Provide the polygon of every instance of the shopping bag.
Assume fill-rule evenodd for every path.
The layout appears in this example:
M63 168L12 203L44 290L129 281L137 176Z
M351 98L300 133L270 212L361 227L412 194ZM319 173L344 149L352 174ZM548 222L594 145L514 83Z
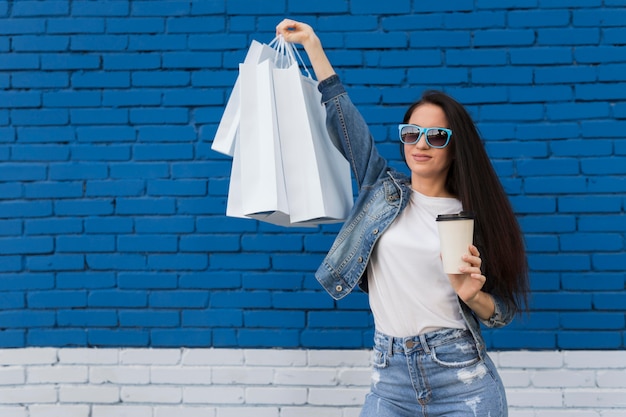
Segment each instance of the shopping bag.
M229 97L215 136L211 145L211 149L226 155L233 156L234 152L234 144L236 133L239 127L240 113L240 83L238 77L235 83L232 91ZM251 44L244 60L244 64L252 64L260 62L267 59L273 59L276 54L276 50L270 45L262 44L254 39Z
M280 225L286 225L290 223L288 202L285 186L278 126L275 103L272 71L274 64L270 59L258 63L240 64L239 76L240 82L240 112L239 133L237 141L238 153L234 157L239 161L234 161L239 167L241 197L241 209L244 216Z
M285 42L281 40L277 47L279 52L273 72L274 90L284 176L289 209L289 217L292 224L318 224L339 222L347 217L353 204L352 184L349 163L333 144L326 129L326 112L321 102L321 94L317 88L317 84L301 61L294 46ZM302 74L300 63L307 75Z

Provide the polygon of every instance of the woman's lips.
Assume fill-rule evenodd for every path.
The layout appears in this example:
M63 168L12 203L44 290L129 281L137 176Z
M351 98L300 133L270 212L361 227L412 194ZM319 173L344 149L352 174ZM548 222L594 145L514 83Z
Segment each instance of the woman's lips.
M431 158L431 156L424 154L414 154L412 155L411 155L413 160L417 162L425 162L430 160Z

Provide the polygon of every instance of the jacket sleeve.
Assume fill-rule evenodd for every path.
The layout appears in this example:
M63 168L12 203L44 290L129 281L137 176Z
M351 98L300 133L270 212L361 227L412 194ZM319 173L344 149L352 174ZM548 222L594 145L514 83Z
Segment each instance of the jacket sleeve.
M516 311L514 307L513 303L505 301L505 300L498 296L493 294L490 294L494 301L495 307L494 313L489 319L485 320L480 319L480 322L489 328L498 328L503 327L509 324L514 318Z
M326 126L333 143L350 163L359 190L364 186L374 184L385 171L387 166L386 160L380 156L375 146L373 137L365 121L348 96L342 83L336 74L318 83L318 87L322 95L322 102L325 106L327 114Z

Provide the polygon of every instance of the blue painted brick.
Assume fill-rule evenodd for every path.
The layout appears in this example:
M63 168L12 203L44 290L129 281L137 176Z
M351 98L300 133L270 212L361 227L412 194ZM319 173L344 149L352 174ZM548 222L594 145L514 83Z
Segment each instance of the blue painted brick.
M110 177L119 179L130 178L150 179L151 178L163 178L169 176L169 168L167 164L163 163L158 163L123 163L115 164L110 166Z
M46 176L45 172L46 168L44 164L24 163L4 163L0 168L0 180L5 181L26 181L45 180Z
M39 107L41 102L41 95L39 92L25 91L2 91L0 94L0 108L8 108L35 107Z
M3 330L3 336L0 340L0 347L5 348L20 348L25 346L25 338L26 332L23 330Z
M30 292L27 296L27 302L29 307L35 309L69 308L80 308L86 306L86 291L64 290L61 291Z
M326 330L306 330L302 331L301 339L302 343L313 348L339 348L346 349L363 347L362 342L361 332L357 330Z
M91 290L88 295L87 302L90 307L101 307L116 308L147 307L148 295L143 291L131 291L109 290Z
M212 216L210 217L206 217L198 218L196 223L197 231L201 233L203 232L224 233L224 232L233 233L254 232L256 229L256 224L248 219L234 218L223 218L216 216Z
M192 254L177 254L173 255L151 255L148 260L148 266L153 269L160 270L172 270L172 269L181 271L196 270L205 270L209 264L208 255Z
M27 334L27 342L29 346L37 346L44 347L49 346L68 347L85 346L87 342L87 332L83 329L32 329Z
M569 293L561 292L558 297L554 297L552 294L546 293L534 293L531 302L531 306L533 310L564 311L570 310L573 311L585 311L589 310L592 304L592 294L576 293L573 292Z
M626 13L623 9L605 8L606 9L574 10L572 14L573 22L574 26L601 27L606 27L615 26L622 27L623 23L626 18Z
M579 221L579 230L584 231L594 231L613 232L626 231L626 217L622 215L613 215L609 214L599 215L581 214Z
M54 145L21 145L19 146L14 146L11 151L11 159L19 161L61 161L69 159L70 151L67 147L61 147Z
M132 218L120 217L94 217L84 219L84 229L86 233L104 233L108 234L115 233L129 233L133 231L133 222Z
M74 140L75 132L73 128L67 127L26 127L22 128L18 128L17 135L18 133L18 141L32 143L47 143L70 142Z
M116 205L116 213L118 214L149 215L156 215L171 214L175 212L175 200L170 198L139 198L135 199L131 198L118 198Z
M594 266L596 270L603 271L623 271L624 267L626 264L626 253L622 251L621 253L594 254L592 257Z
M596 309L600 310L619 311L623 311L623 307L626 302L626 295L623 290L618 292L600 293L593 295L593 304Z
M260 310L248 310L243 313L245 327L258 328L302 328L305 324L305 312L301 311L282 311Z
M620 334L614 331L606 332L601 332L597 331L593 332L581 332L564 332L557 334L558 348L567 350L572 349L593 349L597 350L612 349L616 349L622 347L622 338ZM586 339L593 336L593 340L587 342Z
M334 303L327 293L320 291L301 291L296 293L290 292L274 292L272 298L273 299L272 306L281 309L295 309L299 308L306 309L329 309L333 308ZM317 288L319 288L319 284L317 284Z
M209 294L205 291L179 290L174 292L170 291L154 291L149 294L149 306L155 308L204 308L208 306ZM211 298L214 296L211 293Z
M81 197L83 193L81 184L77 182L70 183L63 181L65 182L47 182L26 184L24 188L24 195L28 198L74 198Z
M180 16L189 14L190 8L190 4L189 2L173 0L173 1L168 0L164 1L153 1L131 2L131 14L134 16Z
M103 33L105 30L105 20L101 18L82 17L80 18L63 18L49 19L46 32L51 33L78 34L79 33Z
M165 217L150 217L146 218L137 218L135 221L135 229L137 233L145 234L166 233L190 233L194 231L194 219L190 217L179 217L175 218Z
M150 108L144 108L130 109L130 121L133 125L146 124L181 124L189 122L189 110L182 108L171 108L166 109Z
M533 197L520 196L516 197L510 197L510 200L515 212L520 214L523 213L555 213L557 210L557 203L555 198L551 197Z
M525 182L525 191L530 193L539 194L565 194L569 193L574 194L580 194L586 192L586 182L584 177L567 177L555 176L545 178L537 177L527 178Z
M488 84L492 85L505 84L528 85L532 83L533 79L533 70L525 67L495 67L491 68L471 68L471 78L473 83L478 84Z
M151 144L149 145L135 145L133 148L134 159L137 161L162 161L185 160L189 160L193 159L194 151L192 145L181 145L159 144Z
M52 205L50 201L39 201L35 200L31 201L22 201L18 200L16 201L3 202L0 206L0 217L5 218L18 218L41 217L49 217L52 213Z
M82 231L82 222L80 219L72 218L47 218L43 219L32 219L24 221L24 233L28 235L50 235L68 233L78 233Z
M82 73L74 73L71 78L71 83L74 88L107 88L111 89L129 87L130 85L130 74L127 72L84 72Z
M54 244L52 237L21 237L19 238L0 238L0 254L4 255L27 254L33 254L48 253L52 252Z
M142 273L134 272L123 272L118 275L117 283L120 289L153 289L176 288L177 280L176 274L147 272Z
M468 47L471 42L471 35L469 31L446 31L428 30L430 31L413 30L410 35L409 45L413 48L430 48L434 47L439 48L459 48Z
M594 329L609 330L620 330L624 328L625 322L624 314L620 313L601 313L597 312L573 313L564 313L561 314L561 326L565 329L590 330Z
M56 288L61 289L78 289L83 288L87 289L94 288L111 288L115 286L116 280L114 273L110 272L92 272L82 271L80 272L58 272L57 275Z
M611 158L587 158L582 160L581 163L582 172L591 175L622 175L626 173L626 157L613 157Z
M212 309L214 308L206 310L191 310L187 309L182 312L182 323L183 327L207 327L211 328L220 327L225 327L242 326L243 322L243 311L240 309Z
M92 270L112 270L111 266L114 265L116 270L144 270L146 267L146 259L144 255L132 254L87 254L85 257L88 268Z
M123 235L125 236L119 236L117 240L117 250L120 252L139 252L143 253L148 252L176 252L178 245L178 238L175 236L160 235L158 239L150 236L135 236L133 235L129 236Z
M123 18L111 18L107 19L107 33L114 33L130 34L137 33L163 33L165 29L165 19L158 17L153 18L149 17L134 18L132 17L125 17Z
M69 14L70 8L70 4L68 0L52 0L45 3L37 1L21 1L14 4L11 13L14 17L37 16L52 16L59 15L61 16Z
M103 0L105 1L91 2L72 2L72 16L126 16L129 12L129 0Z
M22 235L23 233L22 221L17 219L12 220L0 220L0 235L5 236L9 236Z
M131 77L131 82L133 87L171 87L186 86L190 84L190 74L182 71L166 71L160 72L145 71L141 72L134 72Z
M593 196L565 197L559 197L559 212L570 212L574 213L579 212L613 212L620 213L622 206L622 202L620 197L616 196L602 196L597 195Z
M145 183L139 180L99 181L87 181L85 191L85 195L91 197L104 197L108 196L112 197L133 196L139 196L144 194L145 190Z
M535 44L535 33L533 30L515 29L504 29L502 30L496 29L475 32L473 38L473 45L481 47L490 46L529 46Z
M114 209L114 201L107 199L103 199L99 200L61 200L55 201L54 205L55 213L61 216L78 216L103 215L112 214Z
M96 110L92 109L75 109L70 111L72 124L76 125L111 124L127 124L129 120L128 110L124 109L100 109Z
M43 54L40 56L41 64L41 69L46 70L83 70L96 69L100 67L100 61L98 57L93 55L57 54L50 53L52 54Z
M493 65L491 66L506 65L508 57L506 51L495 49L486 49L474 50L460 49L458 50L452 49L446 52L446 64L452 66L459 66L463 67Z
M331 312L327 311L312 311L307 314L307 320L309 327L314 328L367 328L371 327L373 323L372 319L368 312L364 311L355 311L351 312L343 311L335 311Z
M45 33L46 19L42 18L22 18L18 19L3 19L3 23L0 29L0 35L26 34L41 33Z
M142 309L140 310L120 310L118 313L120 327L133 327L148 328L171 327L175 327L180 325L179 313L176 311L164 311L148 309Z
M87 91L60 91L58 92L48 92L43 94L43 104L47 107L85 107L100 106L101 102L101 94L97 92Z
M76 35L71 37L70 50L75 51L115 51L126 50L128 43L128 37L124 35Z
M562 251L569 251L584 252L591 251L595 252L600 251L621 251L624 247L622 236L618 234L600 234L578 233L576 234L565 234L560 237L560 246Z
M298 330L282 330L270 329L266 330L256 329L248 329L244 328L238 332L238 346L243 347L263 347L267 348L274 347L278 345L287 348L292 348L300 345L299 334Z
M200 289L198 288L210 289L228 289L249 288L245 285L242 285L240 273L236 272L217 273L217 272L198 272L194 273L184 273L180 275L178 284L179 288ZM263 290L268 288L262 287Z
M589 255L585 254L573 254L561 253L559 254L532 254L528 256L528 262L533 270L544 271L576 271L589 270L591 265L591 260Z
M16 272L22 270L22 260L21 256L0 256L0 272L4 274L4 273L9 272Z
M85 265L84 256L81 254L68 255L58 254L47 256L32 256L27 259L26 262L27 267L32 271L76 271L83 270Z
M91 328L87 330L88 342L89 345L95 347L122 347L126 346L131 347L140 347L147 346L149 341L149 331L141 329L124 330L106 329Z
M233 235L229 236L211 235L195 235L191 236L181 236L180 241L180 252L207 252L211 253L220 252L231 252L240 250L241 246L239 240L239 236Z
M50 289L54 287L54 274L48 273L37 273L25 272L20 274L3 274L3 278L0 281L0 290L5 291L16 291L29 290Z
M168 34L166 35L133 35L129 36L129 50L134 51L164 51L185 50L187 43L187 37L184 35L178 35Z
M12 75L11 80L11 86L15 88L64 88L69 86L69 76L65 73L58 73L54 72L48 73L25 71L27 72L18 72ZM38 110L36 113L31 110L27 110L28 112L38 114L47 112L51 112L51 110ZM52 123L55 124L66 124L64 123Z
M491 349L510 349L522 345L526 346L530 349L552 350L557 347L555 334L553 332L537 331L532 331L533 337L531 338L528 337L528 333L523 331L516 331L504 329L499 329L500 331L491 333Z
M0 311L0 326L4 328L25 328L48 327L54 326L55 322L55 314L53 310L15 310L11 311Z
M604 273L592 272L590 273L571 273L563 274L561 280L563 289L573 291L619 291L623 289L624 283L624 278L622 273Z
M530 276L530 281L531 289L535 291L556 291L560 290L560 282L558 273L550 272L533 272Z
M156 70L160 68L161 61L159 56L156 54L151 54L139 53L135 54L127 53L110 53L103 56L103 61L102 68L106 70ZM133 72L130 76L137 78ZM133 86L137 85L134 81ZM159 76L156 72L155 76Z
M301 289L301 283L302 281L301 274L285 273L245 273L239 283L242 288L250 290L252 289L261 290L292 290Z
M271 293L267 291L234 291L228 292L220 291L211 293L210 308L267 308L271 307Z
M110 252L114 251L116 247L115 240L112 236L92 236L80 235L78 236L60 236L56 238L56 248L57 252Z
M4 310L9 310L20 309L25 307L25 298L23 292L2 292L0 295L0 305L2 305Z
M187 329L183 330L179 329L156 329L150 331L150 337L151 345L157 347L173 347L177 348L181 347L207 347L212 346L212 336L210 332L204 329Z

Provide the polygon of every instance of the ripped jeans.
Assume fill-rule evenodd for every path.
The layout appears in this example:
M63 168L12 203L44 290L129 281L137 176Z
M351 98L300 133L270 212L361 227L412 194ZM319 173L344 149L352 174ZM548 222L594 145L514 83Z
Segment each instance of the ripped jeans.
M455 417L507 417L508 409L504 387L493 363L485 352L484 360L479 357L474 339L469 331L457 329L442 329L418 336L405 338L393 338L376 331L374 338L371 391L367 395L360 417L434 417L438 416Z

